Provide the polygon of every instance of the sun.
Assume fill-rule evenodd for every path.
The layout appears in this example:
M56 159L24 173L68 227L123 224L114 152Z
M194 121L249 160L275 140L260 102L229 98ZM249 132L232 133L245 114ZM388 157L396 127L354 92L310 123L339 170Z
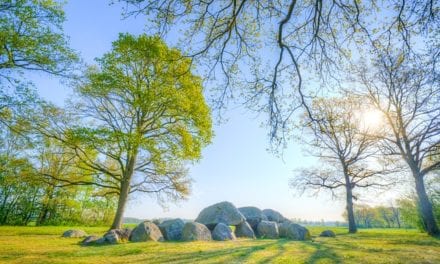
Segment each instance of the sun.
M376 131L380 129L384 126L384 117L383 113L376 109L372 108L368 108L363 111L362 111L360 120L361 126L363 129L371 131Z

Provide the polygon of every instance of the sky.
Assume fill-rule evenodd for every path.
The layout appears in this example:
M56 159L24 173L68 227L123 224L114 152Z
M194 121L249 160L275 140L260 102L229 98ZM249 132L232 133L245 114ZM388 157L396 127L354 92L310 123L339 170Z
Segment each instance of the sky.
M215 136L211 144L204 149L202 159L189 167L189 174L193 180L192 193L187 200L175 203L167 203L165 208L159 205L154 197L144 195L131 197L124 216L146 219L169 217L179 217L193 220L202 209L212 204L223 201L230 201L238 207L247 206L256 206L261 209L272 208L282 213L285 217L320 221L322 219L326 220L341 221L344 208L343 200L335 200L325 193L317 197L306 195L299 196L299 191L289 188L289 180L294 176L294 170L304 166L316 164L317 160L303 155L300 144L292 142L284 152L282 159L267 151L270 142L267 136L268 128L260 125L265 118L238 106L230 109L226 113L227 122L217 123L214 127ZM111 48L111 42L117 39L119 33L126 32L133 34L142 34L147 21L142 17L122 19L122 5L109 5L107 0L92 1L88 0L76 0L67 2L65 9L67 20L64 25L65 34L70 37L70 46L80 53L83 60L91 65L94 58L101 56ZM71 90L56 79L45 75L37 75L35 81L40 95L60 105L70 96ZM369 202L368 197L363 202Z

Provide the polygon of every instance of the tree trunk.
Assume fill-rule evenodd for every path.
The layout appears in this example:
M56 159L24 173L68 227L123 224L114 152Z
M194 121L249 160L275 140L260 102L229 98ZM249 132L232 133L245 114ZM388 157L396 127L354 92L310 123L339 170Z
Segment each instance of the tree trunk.
M413 173L415 180L416 190L418 197L418 203L424 227L429 235L434 236L439 235L440 232L435 219L431 202L430 202L425 188L424 181L423 177L418 173Z
M129 160L123 178L121 182L120 194L119 195L117 210L115 215L114 220L111 226L111 229L120 229L122 228L123 220L123 216L125 209L126 204L130 190L130 184L132 176L134 172L134 169L137 153L136 153L132 155L132 156Z
M117 210L115 215L114 220L111 226L111 229L119 229L122 227L123 221L123 216L125 209L126 203L128 199L129 190L130 182L128 182L126 178L121 183L121 189L119 197L118 202Z
M357 229L354 216L353 204L353 200L352 189L350 185L346 186L346 208L347 212L349 229L349 233L356 233L357 231Z

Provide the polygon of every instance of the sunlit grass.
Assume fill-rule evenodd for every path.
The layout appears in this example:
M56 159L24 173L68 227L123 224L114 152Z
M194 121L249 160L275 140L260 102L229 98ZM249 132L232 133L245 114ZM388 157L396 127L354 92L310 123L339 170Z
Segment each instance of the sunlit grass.
M237 241L221 242L158 242L130 243L115 245L83 247L78 244L82 239L63 238L59 237L68 227L0 227L0 263L357 263L440 263L440 240L428 236L415 230L380 229L360 230L358 234L352 235L347 234L345 228L329 228L336 232L337 238L322 238L318 236L321 231L328 228L318 227L310 227L311 232L314 237L313 241L303 242L280 239L276 240L263 239L255 240L241 239ZM83 227L86 232L93 234L103 234L107 228L103 227Z

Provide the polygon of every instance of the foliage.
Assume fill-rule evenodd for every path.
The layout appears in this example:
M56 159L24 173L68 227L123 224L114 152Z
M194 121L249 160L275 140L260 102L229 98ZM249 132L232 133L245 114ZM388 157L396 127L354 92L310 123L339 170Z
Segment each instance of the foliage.
M61 238L60 234L68 228L52 227L0 227L0 262L13 263L31 262L36 263L98 263L102 262L109 263L186 263L190 262L203 263L413 263L421 260L431 263L438 263L440 259L439 248L440 242L436 239L414 230L376 229L361 230L357 235L347 235L345 228L331 228L336 232L337 238L323 238L317 237L326 227L317 227L310 228L314 241L303 242L299 241L260 239L255 240L243 239L220 242L215 241L177 242L158 243L154 242L130 243L117 245L82 247L77 243L82 239ZM75 227L92 234L103 234L107 231L107 227L99 228Z
M143 35L137 37L127 34L121 34L118 40L113 43L113 49L97 61L99 65L89 68L84 79L77 85L77 99L64 111L54 113L52 126L38 126L38 131L49 137L56 139L72 153L79 162L79 167L89 173L82 177L62 177L49 173L48 176L68 184L93 185L101 189L103 195L117 195L119 199L114 225L119 227L129 193L139 192L154 194L162 201L168 198L175 200L185 198L189 193L190 181L184 168L185 162L198 160L201 155L201 149L210 142L212 136L210 110L204 100L200 78L191 73L191 61L183 57L179 51L168 47L160 38Z
M0 4L0 82L4 79L11 81L17 81L13 74L25 70L32 70L41 71L53 74L66 76L78 59L78 56L68 47L67 40L62 31L62 24L65 19L64 12L60 3L56 1L48 0L3 0Z

